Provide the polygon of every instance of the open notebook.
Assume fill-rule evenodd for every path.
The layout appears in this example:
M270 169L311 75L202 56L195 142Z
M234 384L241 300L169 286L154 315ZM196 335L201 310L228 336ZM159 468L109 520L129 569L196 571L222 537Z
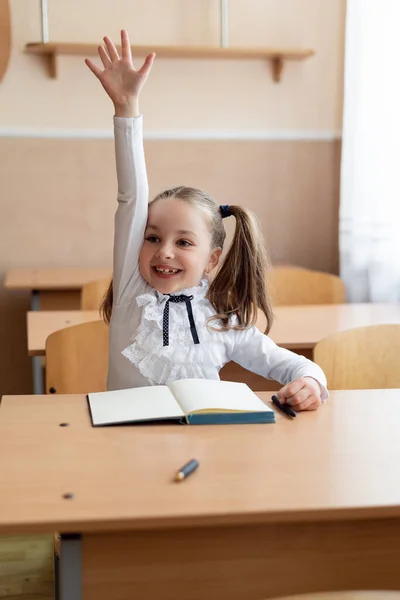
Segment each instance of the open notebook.
M187 379L174 382L167 386L153 386L87 394L93 426L100 426L117 424L172 420L190 424L265 423L271 423L275 421L274 411L263 403L246 384L226 381L198 379Z

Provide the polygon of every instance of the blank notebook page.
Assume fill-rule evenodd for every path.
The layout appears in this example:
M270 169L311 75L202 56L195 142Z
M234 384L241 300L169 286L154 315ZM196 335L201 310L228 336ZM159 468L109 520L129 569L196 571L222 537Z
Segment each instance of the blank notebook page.
M262 402L246 384L233 382L228 382L217 380L187 379L173 382L169 386L182 408L185 414L189 414L196 411L205 410L235 411L250 412L274 412Z
M121 423L133 421L140 421L167 418L176 418L184 416L184 414L167 386L152 386L123 390L119 390L108 392L92 393L88 395L91 411L93 424L98 425L112 423Z

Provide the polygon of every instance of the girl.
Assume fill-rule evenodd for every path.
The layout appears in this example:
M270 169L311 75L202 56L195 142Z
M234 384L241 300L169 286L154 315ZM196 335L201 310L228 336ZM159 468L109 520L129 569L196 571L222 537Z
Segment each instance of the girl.
M110 326L108 390L162 384L185 378L202 378L219 379L219 372L223 365L232 360L254 372L285 384L279 393L280 401L289 403L295 410L314 410L327 395L325 375L316 364L287 350L277 347L272 340L255 327L258 308L266 315L269 332L272 316L265 287L266 262L263 242L254 215L239 206L218 206L208 194L194 188L180 187L162 192L148 205L148 188L142 137L142 120L138 105L139 94L150 72L155 55L149 54L140 70L133 69L130 44L127 32L121 31L121 58L110 38L104 37L105 47L99 46L98 51L104 69L99 69L89 58L84 61L100 82L115 106L114 129L118 187L118 205L115 222L113 281L102 305L103 316ZM222 218L235 216L236 229L232 245L218 273L210 285L207 276L218 265L225 238Z

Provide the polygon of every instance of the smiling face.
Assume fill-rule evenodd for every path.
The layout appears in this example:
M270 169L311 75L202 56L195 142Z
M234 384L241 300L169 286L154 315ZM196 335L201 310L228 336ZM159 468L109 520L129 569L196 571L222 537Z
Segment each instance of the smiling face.
M196 206L188 202L174 198L167 198L155 202L149 205L149 215L143 243L139 258L140 273L149 284L158 291L164 294L172 293L198 285L205 273L209 273L218 263L222 248L212 248L212 237L205 216Z

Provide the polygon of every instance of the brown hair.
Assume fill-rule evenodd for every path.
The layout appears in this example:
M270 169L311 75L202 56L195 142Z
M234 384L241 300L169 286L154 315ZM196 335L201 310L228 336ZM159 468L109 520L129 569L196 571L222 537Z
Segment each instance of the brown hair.
M251 211L232 204L229 208L230 215L235 217L236 221L235 233L230 247L222 264L210 285L207 296L217 313L210 321L219 320L222 325L221 330L248 328L256 323L259 308L264 314L267 321L266 333L268 333L272 324L272 308L268 297L266 283L266 272L268 263L264 240L256 216ZM195 205L203 215L210 228L212 248L223 248L226 235L219 206L211 196L198 189L181 186L162 192L151 201L148 206L167 198L175 198ZM112 308L113 288L112 281L99 309L106 323L110 322ZM232 324L231 319L233 315L237 317L237 324Z
M112 311L113 301L113 279L111 281L108 288L101 302L99 311L101 316L107 325L110 323Z

